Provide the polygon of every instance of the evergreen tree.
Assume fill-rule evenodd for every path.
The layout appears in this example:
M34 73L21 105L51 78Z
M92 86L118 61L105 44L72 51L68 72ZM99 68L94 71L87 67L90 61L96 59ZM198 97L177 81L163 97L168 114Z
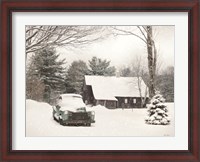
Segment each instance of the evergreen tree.
M105 60L107 59L103 60L102 59L95 57L93 57L90 61L89 59L90 74L93 75L99 75L110 76L114 76L115 74L116 69L115 68L114 66L110 66L110 61Z
M123 77L131 77L132 73L131 69L129 68L131 67L122 67L119 71L119 75Z
M66 92L69 93L73 93L82 94L84 81L84 76L89 74L89 71L87 66L85 62L80 60L78 61L76 61L72 62L72 63L67 72L66 83Z
M171 67L167 67L161 74L157 76L156 81L156 86L157 84L156 88L159 89L159 90L163 95L167 102L173 102L174 100L174 67L170 66Z
M149 105L147 106L148 116L145 120L147 124L162 125L166 125L170 123L170 120L167 113L168 111L167 106L164 104L165 100L161 94L158 93L160 92L156 92L156 94L151 100Z
M165 98L167 102L174 102L174 76L172 75L159 75L158 77L157 75L156 81L157 85L157 89L159 89L161 93L162 93L164 98Z
M32 99L38 101L42 101L43 99L43 95L45 86L44 86L43 82L42 82L33 68L30 67L33 67L29 65L28 67L27 65L26 71L27 69L26 74L26 98L28 99Z
M65 72L63 66L61 66L65 63L65 59L61 60L58 59L59 55L58 53L57 55L55 49L51 48L46 48L48 49L44 49L37 52L33 58L32 63L32 68L34 69L35 73L45 86L44 91L43 98L46 102L50 102L50 99L54 98L54 95L61 93L64 91L64 74Z

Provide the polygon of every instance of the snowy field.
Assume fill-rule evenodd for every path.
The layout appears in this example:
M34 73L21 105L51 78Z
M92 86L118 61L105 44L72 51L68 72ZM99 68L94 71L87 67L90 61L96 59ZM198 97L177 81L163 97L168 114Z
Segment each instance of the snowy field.
M109 110L102 106L97 106L86 109L95 111L95 119L96 123L93 123L91 127L87 127L81 126L78 127L74 126L63 126L53 120L52 113L52 108L49 104L45 103L38 102L31 100L26 100L26 136L31 137L38 136L36 137L43 136L174 136L174 103L167 103L170 118L171 118L171 125L151 125L145 124L144 118L146 117L147 111L146 109L126 109L122 110L122 109Z

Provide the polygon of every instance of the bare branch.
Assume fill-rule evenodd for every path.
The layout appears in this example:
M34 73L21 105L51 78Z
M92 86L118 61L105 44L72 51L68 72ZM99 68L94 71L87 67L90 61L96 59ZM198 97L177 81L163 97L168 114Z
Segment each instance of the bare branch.
M115 33L118 35L125 35L123 34L128 35L133 35L137 37L142 40L145 44L147 43L145 39L144 39L140 36L130 31L117 28L112 26L113 29L117 31L122 32L123 33Z
M140 31L144 37L147 43L147 38L145 34L140 27L141 26L137 26L137 27Z
M49 46L70 46L75 48L76 46L92 42L96 40L98 40L99 36L95 35L98 29L100 32L101 27L95 26L89 26L91 27L85 26L27 26L26 29L26 54L42 49Z

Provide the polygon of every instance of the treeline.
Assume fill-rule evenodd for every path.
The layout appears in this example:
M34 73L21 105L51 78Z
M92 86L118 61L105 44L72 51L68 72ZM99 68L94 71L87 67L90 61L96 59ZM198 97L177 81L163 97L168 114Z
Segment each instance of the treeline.
M115 76L115 74L116 70L114 66L110 66L110 61L107 61L105 58L104 60L96 57L93 57L92 59L88 61L89 65L89 68L87 65L84 61L80 61L82 60L72 62L72 63L67 71L66 80L66 93L76 93L81 94L83 93L84 75L94 75L111 76Z
M28 66L26 70L26 99L30 99L52 103L59 94L66 93L74 93L81 94L83 93L84 75L96 75L111 76L115 76L116 70L114 66L110 66L110 61L103 59L95 57L88 61L88 66L86 62L80 60L72 62L68 69L63 66L67 64L65 59L61 60L58 59L59 55L54 48L48 48L36 52L32 57Z
M170 66L171 67L167 67L161 74L157 76L155 82L156 80L156 87L161 93L168 103L169 102L174 102L174 67Z
M168 102L174 102L174 68L173 66L169 66L161 72L160 72L156 75L155 82L155 87L157 91L161 91L160 92L166 100ZM138 75L138 70L139 72L139 74L143 79L147 86L149 82L149 75L147 71L148 70L141 69L137 67L124 67L119 70L119 75L125 77L133 77Z
M67 63L65 59L60 60L59 55L54 48L48 48L37 51L31 58L27 66L26 73L26 98L50 103L55 100L59 94L66 93L74 93L81 94L83 93L84 75L95 75L112 76L133 77L137 77L139 76L143 78L144 82L148 85L149 81L149 76L147 70L140 65L135 63L132 67L126 67L120 68L117 72L115 67L110 65L110 61L100 58L94 57L87 62L80 60L72 62L66 69L65 67ZM167 101L174 102L174 67L169 67L163 71L163 72L156 76L155 80L156 90L159 90L161 94L165 97Z

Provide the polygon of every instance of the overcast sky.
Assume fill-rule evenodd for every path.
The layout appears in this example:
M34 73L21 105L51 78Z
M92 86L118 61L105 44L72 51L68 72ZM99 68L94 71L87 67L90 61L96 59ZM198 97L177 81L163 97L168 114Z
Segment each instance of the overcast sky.
M58 49L59 54L60 52L61 58L66 58L67 64L68 67L74 60L83 60L87 62L90 59L94 56L101 58L106 59L111 61L111 65L118 67L128 66L134 63L134 58L138 56L139 54L143 59L144 57L144 61L147 61L147 51L145 43L138 38L134 36L130 35L123 35L119 36L110 36L106 38L101 41L95 42L91 44L87 45L83 48L73 49L74 50L62 48ZM155 38L156 46L158 50L159 60L159 64L163 65L162 66L162 70L168 66L174 66L174 26L157 26L153 28L157 31L155 31Z

